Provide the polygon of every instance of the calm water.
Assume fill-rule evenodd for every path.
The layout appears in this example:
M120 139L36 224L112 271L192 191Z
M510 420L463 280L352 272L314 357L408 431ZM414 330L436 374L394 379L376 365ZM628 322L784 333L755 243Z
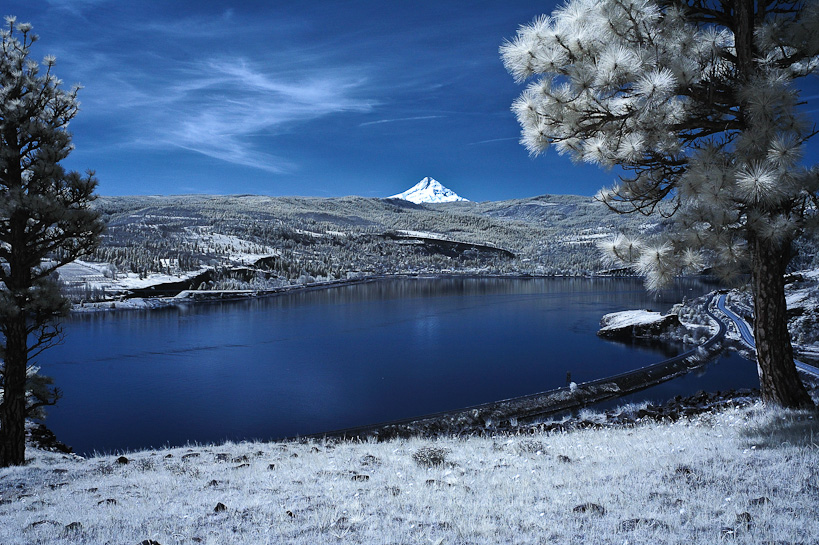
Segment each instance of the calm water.
M576 383L650 364L678 351L678 347L648 348L603 341L595 335L602 314L632 308L668 309L672 303L708 290L691 282L652 298L635 279L411 279L376 282L249 301L198 305L147 312L134 311L77 316L65 322L66 341L41 356L42 372L55 378L65 397L49 412L48 425L79 453L103 452L230 439L268 439L323 431L425 414L536 392L565 385L567 370ZM727 357L703 376L691 376L645 393L662 401L678 393L757 385L755 366L737 357Z

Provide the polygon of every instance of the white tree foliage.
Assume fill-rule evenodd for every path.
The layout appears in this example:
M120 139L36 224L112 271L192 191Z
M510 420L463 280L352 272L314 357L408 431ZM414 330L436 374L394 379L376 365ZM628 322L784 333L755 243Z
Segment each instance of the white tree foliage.
M756 1L752 59L745 59L727 18L740 2L623 0L572 0L549 16L543 16L520 28L515 38L500 47L505 66L518 82L531 81L512 107L522 127L522 144L534 155L552 147L576 160L611 167L618 164L628 172L615 186L600 191L597 198L618 211L661 212L669 219L659 240L638 241L622 235L605 244L604 250L612 259L629 264L647 276L648 286L656 289L679 272L709 265L728 279L748 265L747 244L751 237L786 245L814 222L819 186L819 171L801 166L803 143L813 133L798 109L800 94L793 81L815 72L819 63L819 7L816 2Z

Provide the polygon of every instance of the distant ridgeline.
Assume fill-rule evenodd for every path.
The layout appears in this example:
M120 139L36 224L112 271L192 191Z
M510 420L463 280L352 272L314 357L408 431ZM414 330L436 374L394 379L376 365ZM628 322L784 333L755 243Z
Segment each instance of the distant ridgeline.
M467 201L416 204L406 200L353 197L325 198L190 195L161 197L101 197L95 204L109 225L100 247L84 266L103 271L109 282L124 278L143 279L159 273L176 278L190 278L191 289L269 289L297 283L342 279L364 275L400 273L553 274L579 275L598 273L604 269L594 242L621 230L647 232L658 227L653 219L638 215L617 215L590 197L555 195L505 201L476 203ZM69 285L83 285L82 275L72 279L67 271L64 279ZM801 255L813 259L809 244Z

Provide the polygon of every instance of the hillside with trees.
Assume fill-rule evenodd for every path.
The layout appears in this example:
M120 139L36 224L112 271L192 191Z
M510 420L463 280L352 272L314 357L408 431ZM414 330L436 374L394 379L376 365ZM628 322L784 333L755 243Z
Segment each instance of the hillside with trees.
M330 198L247 196L162 196L102 197L94 205L108 226L100 246L88 260L97 273L95 278L71 268L61 274L67 290L77 298L90 297L108 282L133 274L142 279L158 273L190 276L207 269L206 287L213 289L263 289L292 283L344 279L355 275L461 273L488 274L580 275L598 273L602 270L595 242L616 232L654 230L657 225L637 216L620 217L589 197L547 195L526 199L480 203L462 202L418 205L402 200L354 197Z

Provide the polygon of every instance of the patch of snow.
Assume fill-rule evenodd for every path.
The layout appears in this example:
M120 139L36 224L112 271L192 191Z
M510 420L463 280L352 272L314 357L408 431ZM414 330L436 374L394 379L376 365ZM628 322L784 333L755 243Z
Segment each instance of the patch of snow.
M441 234L429 232L408 230L395 230L398 234L411 237L425 238L442 240L444 238Z
M610 330L614 330L637 325L650 325L661 321L666 317L659 312L644 310L629 310L627 311L617 312L604 315L601 320L601 331Z
M416 204L425 203L438 203L460 201L468 201L468 199L461 197L451 190L442 185L440 182L430 177L425 177L417 184L405 192L394 195L387 198L406 200Z
M796 290L786 295L786 303L788 308L792 308L800 306L801 303L806 303L809 296L808 290Z
M226 253L229 260L235 263L246 265L254 263L260 259L282 255L280 249L254 243L235 236L208 232L203 227L190 227L186 229L190 238L201 246L203 252L216 254Z
M106 282L106 273L112 275L111 271L115 270L111 264L107 263L97 263L80 260L76 260L63 266L58 269L59 278L66 284L92 282Z
M119 290L142 289L161 284L184 281L195 277L210 269L210 267L204 267L199 270L175 274L151 273L141 279L138 274L134 273L121 274L116 281L112 281L105 284L105 288L111 290Z

